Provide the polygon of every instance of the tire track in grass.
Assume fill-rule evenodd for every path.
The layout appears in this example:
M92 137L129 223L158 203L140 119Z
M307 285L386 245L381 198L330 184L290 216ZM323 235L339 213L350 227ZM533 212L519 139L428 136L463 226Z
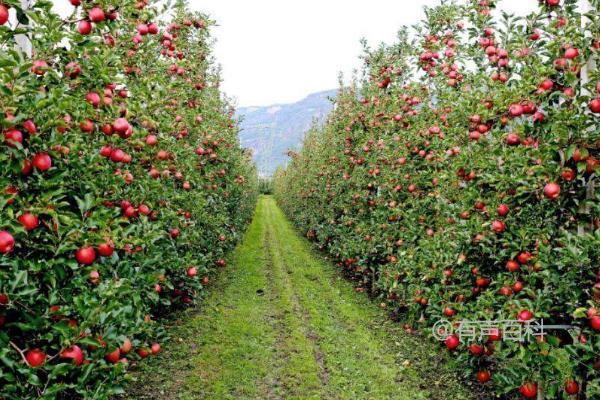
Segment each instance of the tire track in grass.
M355 292L351 284L343 279L331 264L315 254L309 242L297 234L271 197L261 197L256 210L255 218L241 243L232 256L231 266L220 272L208 296L198 309L185 312L170 329L172 340L164 346L164 352L142 364L134 376L137 381L130 386L127 399L186 400L206 399L215 400L239 399L286 400L371 400L469 399L445 364L446 359L435 345L406 334L365 296Z

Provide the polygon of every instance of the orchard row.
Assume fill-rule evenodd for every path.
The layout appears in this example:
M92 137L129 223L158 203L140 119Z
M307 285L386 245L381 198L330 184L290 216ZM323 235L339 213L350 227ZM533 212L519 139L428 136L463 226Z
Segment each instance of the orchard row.
M64 20L50 10L53 3L38 1L25 11L17 0L3 0L0 6L0 131L1 137L0 208L0 397L4 399L106 398L119 393L128 364L158 353L165 334L159 320L171 311L195 302L210 283L211 269L226 267L225 254L237 243L252 213L256 190L255 173L248 154L240 150L233 111L219 91L219 77L210 54L209 20L205 15L189 13L181 0L169 11L157 1L93 1L69 0L76 10ZM15 44L18 38L29 40L34 54L28 54Z
M396 44L365 50L363 78L340 90L333 113L324 126L310 130L301 152L293 154L289 167L276 173L274 186L278 200L290 218L356 282L357 290L373 292L394 318L404 321L407 332L418 331L432 338L432 325L441 320L449 320L444 342L431 345L445 347L464 367L464 380L476 390L492 391L507 398L600 398L600 196L597 191L600 147L600 73L596 67L600 50L599 1L543 0L535 12L521 19L497 9L495 0L469 0L427 8L425 20L411 28L401 28ZM543 321L544 325L570 325L572 329L551 330L515 341L498 328L471 336L460 334L460 325L473 321L514 321L522 326Z

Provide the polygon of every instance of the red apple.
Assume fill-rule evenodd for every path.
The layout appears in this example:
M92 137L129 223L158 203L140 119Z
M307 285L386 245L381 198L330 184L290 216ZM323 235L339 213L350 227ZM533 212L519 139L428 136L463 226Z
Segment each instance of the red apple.
M520 264L513 260L509 260L506 264L506 267L509 272L517 272L520 268Z
M19 221L24 227L27 231L30 231L36 228L39 224L39 222L38 217L33 214L29 213L23 213L18 219Z
M161 349L161 347L159 343L153 343L151 347L151 350L152 354L156 355L156 354L160 353Z
M592 99L589 104L589 108L592 112L597 114L600 113L600 98L594 98L596 99Z
M448 349L451 350L455 349L460 345L460 341L457 335L453 334L451 335L449 335L445 340L445 344Z
M15 243L14 237L7 231L0 231L0 254L7 254L11 252L13 250Z
M197 269L195 267L191 266L190 266L187 271L187 275L192 278L196 276L197 274Z
M499 234L504 232L506 228L505 223L499 220L495 220L494 222L493 220L491 227L494 232Z
M553 200L558 198L560 194L561 190L560 186L557 184L552 182L547 184L546 184L543 191L544 195L549 199Z
M578 393L579 391L579 386L577 382L571 379L570 379L565 382L565 389L566 393L570 395L574 395Z
M131 351L132 347L132 342L127 338L126 338L121 346L120 345L120 350L121 354L127 354Z
M497 213L501 216L505 216L509 213L510 209L509 209L508 205L504 204L500 204L497 208Z
M121 134L125 133L129 130L130 126L128 122L125 118L117 118L113 123L113 127L116 132Z
M46 354L42 351L39 349L32 349L27 352L26 357L27 362L31 367L36 368L42 365L46 360Z
M84 356L83 352L80 347L76 346L78 345L74 345L66 349L61 352L60 357L62 359L72 359L72 362L77 366L81 365L82 364L84 360Z
M150 352L146 349L141 348L136 351L139 356L143 359L148 357L150 353L148 353Z
M31 135L33 135L37 132L37 128L33 120L29 119L30 120L26 120L23 124L24 129Z
M52 166L52 161L50 157L47 153L39 153L34 156L32 163L33 167L34 167L40 171L45 171L49 170Z
M477 372L477 379L480 383L484 383L490 380L490 374L488 371L484 370Z
M590 325L594 330L599 331L600 331L600 315L595 315L590 318Z
M100 104L101 99L100 98L99 94L94 92L90 92L86 94L86 101L91 104L94 108L97 108Z
M0 25L5 25L9 18L9 12L7 8L4 4L0 4Z
M82 35L88 35L91 33L92 29L93 28L91 23L89 21L85 20L80 20L77 27L79 33Z
M118 362L120 358L120 349L118 348L113 351L107 354L106 353L105 359L109 362L114 364Z
M533 317L533 315L531 311L525 309L525 310L520 311L517 316L518 321L523 322L531 320Z
M516 133L509 133L506 138L506 143L511 146L515 146L520 144L521 140L519 135Z
M537 396L537 386L535 383L529 382L525 382L520 386L519 391L524 397L529 398L533 398Z
M14 129L9 129L11 130L7 130L4 134L4 140L8 145L12 147L16 147L17 144L22 144L23 142L23 135L21 131Z
M106 257L111 257L114 252L115 248L113 244L111 243L106 242L101 244L98 247L98 252L101 256Z
M483 354L484 350L484 348L482 345L478 344L471 344L469 347L470 352L474 355L479 355Z
M579 52L577 48L572 48L572 47L565 50L565 55L563 56L567 59L572 59L576 58L579 54Z
M90 265L95 261L96 257L96 252L93 247L86 246L88 247L83 247L77 250L75 256L76 256L76 260L81 264L86 265Z
M88 16L91 21L96 23L101 22L105 20L105 15L104 11L100 8L98 7L94 7L89 11Z

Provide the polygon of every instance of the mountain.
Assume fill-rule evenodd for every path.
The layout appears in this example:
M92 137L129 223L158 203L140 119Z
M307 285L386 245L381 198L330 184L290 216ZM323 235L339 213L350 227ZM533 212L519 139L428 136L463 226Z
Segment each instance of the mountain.
M337 89L312 94L297 103L289 104L280 104L268 106L238 108L237 117L241 119L241 125L240 139L242 147L252 149L255 162L260 176L271 176L278 166L286 165L288 157L286 153L290 150L299 150L305 133L312 125L314 120L322 122L334 106L330 99L336 97Z

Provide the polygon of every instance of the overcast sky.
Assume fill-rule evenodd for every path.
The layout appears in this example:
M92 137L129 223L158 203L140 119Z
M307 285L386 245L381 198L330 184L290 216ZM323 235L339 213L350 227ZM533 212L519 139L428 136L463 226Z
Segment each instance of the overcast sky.
M228 95L236 99L239 106L253 106L295 102L314 92L337 88L339 71L348 77L352 75L352 70L361 66L358 58L361 54L360 38L364 36L373 47L382 41L393 43L399 26L412 24L423 18L423 6L439 4L438 0L219 0L190 0L193 9L209 13L220 25L212 30L216 40L215 55L223 69L224 89ZM521 14L535 9L538 0L502 0L500 5L503 9ZM63 12L68 6L68 0L53 0Z

